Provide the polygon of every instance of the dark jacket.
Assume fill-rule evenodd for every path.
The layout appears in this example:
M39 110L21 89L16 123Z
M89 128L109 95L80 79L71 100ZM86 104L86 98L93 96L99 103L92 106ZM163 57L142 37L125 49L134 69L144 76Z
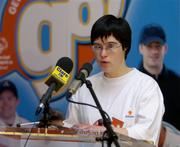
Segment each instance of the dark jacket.
M165 115L164 113L163 120L167 122L168 122L176 127L176 128L180 130L180 76L179 76L174 72L166 68L164 64L162 72L157 76L159 77L154 77L156 76L149 73L149 72L145 70L142 63L141 64L139 67L139 70L148 75L154 78L157 82L162 92L164 99L165 111Z

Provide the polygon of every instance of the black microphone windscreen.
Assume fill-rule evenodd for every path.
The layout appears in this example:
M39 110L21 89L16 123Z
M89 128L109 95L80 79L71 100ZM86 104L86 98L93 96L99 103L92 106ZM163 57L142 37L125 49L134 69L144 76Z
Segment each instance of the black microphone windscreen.
M61 58L57 61L56 66L59 66L60 67L69 74L72 70L73 66L73 64L72 60L68 57L63 57Z
M75 78L75 79L71 84L68 89L66 97L69 98L74 94L75 94L79 87L80 88L82 86L86 79L89 75L91 72L93 68L91 64L89 63L85 63L79 71L79 72Z
M73 67L73 63L71 59L67 57L63 57L61 58L57 61L56 66L54 70L50 75L45 82L45 84L49 86L53 84L54 83L56 84L55 89L56 93L65 83L66 85L68 78L69 80L69 73L72 71Z
M88 74L88 77L91 72L93 68L91 64L89 63L85 63L81 69L83 69L87 70Z

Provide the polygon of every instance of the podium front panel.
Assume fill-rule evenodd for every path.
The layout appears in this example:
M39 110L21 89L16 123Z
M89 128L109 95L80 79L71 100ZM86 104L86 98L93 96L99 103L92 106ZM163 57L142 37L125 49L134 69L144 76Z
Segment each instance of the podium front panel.
M54 129L52 128L48 129L36 128L32 129L26 128L0 128L0 147L24 147L27 140L27 144L26 147L78 147L100 147L102 146L101 142L96 142L96 137L100 137L101 136L97 134L99 133L92 133L88 131L84 132L82 130L78 132L74 130L66 128L58 129ZM121 147L155 147L155 146L151 144L144 141L138 140L122 135L118 135L118 141ZM106 143L105 141L105 146L107 146ZM112 143L112 147L114 146Z

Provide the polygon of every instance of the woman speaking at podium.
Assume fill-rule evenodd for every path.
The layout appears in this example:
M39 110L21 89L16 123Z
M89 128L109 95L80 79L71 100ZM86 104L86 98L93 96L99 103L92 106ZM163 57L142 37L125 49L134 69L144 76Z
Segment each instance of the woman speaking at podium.
M154 80L149 76L139 71L135 68L131 68L127 66L125 61L130 50L131 46L131 29L128 23L125 19L121 18L117 18L112 15L105 15L98 19L94 24L91 31L91 39L92 49L96 60L102 71L88 78L92 84L95 93L104 111L107 112L111 119L116 120L122 123L114 127L114 131L118 133L123 134L136 139L146 140L153 142L157 147L161 125L162 118L164 111L163 97L159 87L155 80ZM67 118L66 118L65 122L74 125L80 129L83 128L88 128L93 129L99 131L103 131L106 129L102 126L97 126L97 122L101 119L101 115L97 109L87 106L70 103L69 105ZM85 84L71 97L73 101L95 105L91 94Z

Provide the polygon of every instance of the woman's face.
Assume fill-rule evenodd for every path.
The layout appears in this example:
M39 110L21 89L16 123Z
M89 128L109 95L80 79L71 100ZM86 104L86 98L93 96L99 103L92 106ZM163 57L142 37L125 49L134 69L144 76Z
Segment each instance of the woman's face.
M110 36L106 38L99 38L95 40L92 49L93 47L93 51L98 64L104 72L106 76L113 77L115 77L121 74L121 70L122 71L124 67L125 57L125 50L123 50L122 45L115 37L111 35L112 36Z

